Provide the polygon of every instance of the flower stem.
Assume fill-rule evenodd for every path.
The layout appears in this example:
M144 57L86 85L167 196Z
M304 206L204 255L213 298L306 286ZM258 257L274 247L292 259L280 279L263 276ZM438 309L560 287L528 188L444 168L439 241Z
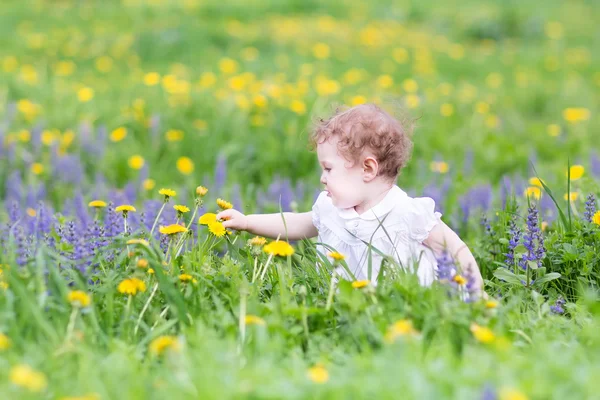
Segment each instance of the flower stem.
M136 335L143 316L148 308L152 299L154 296L158 288L158 283L156 283L151 294L145 304L137 320L136 325L134 329L134 336Z
M73 332L77 316L79 309L78 307L73 307L72 313L71 313L65 339L65 342L70 342Z
M155 219L149 235L150 237L151 238L155 228L162 213L167 203L165 202L164 202L157 215Z

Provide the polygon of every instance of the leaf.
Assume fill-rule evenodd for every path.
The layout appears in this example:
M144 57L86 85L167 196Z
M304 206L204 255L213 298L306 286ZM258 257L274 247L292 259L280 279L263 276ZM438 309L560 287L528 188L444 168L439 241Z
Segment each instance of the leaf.
M527 263L529 268L533 270L537 270L538 268L538 263L539 262L535 261L528 260Z
M508 269L504 268L499 268L494 271L494 276L497 278L513 284L521 285L521 279L515 274L509 271Z
M545 275L535 280L534 285L538 285L544 283L557 279L561 277L561 274L556 272L554 272Z

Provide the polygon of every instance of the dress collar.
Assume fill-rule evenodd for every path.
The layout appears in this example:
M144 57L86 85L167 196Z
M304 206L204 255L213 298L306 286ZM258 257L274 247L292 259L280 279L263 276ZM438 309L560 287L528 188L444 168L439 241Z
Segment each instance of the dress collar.
M356 212L354 208L338 209L337 210L340 217L347 220L351 219L374 220L383 218L388 213L405 197L407 196L405 192L396 185L393 185L389 192L386 195L378 204L360 215Z

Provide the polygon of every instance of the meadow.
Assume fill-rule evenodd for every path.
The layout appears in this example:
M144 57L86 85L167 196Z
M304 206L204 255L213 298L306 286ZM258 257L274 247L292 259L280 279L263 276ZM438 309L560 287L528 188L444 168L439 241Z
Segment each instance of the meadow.
M501 2L465 0L451 7L429 0L376 1L148 0L73 1L7 0L0 5L0 395L4 399L288 398L531 399L598 399L600 367L600 211L600 152L594 149L600 121L599 5L589 0ZM345 260L316 252L314 241L275 241L225 229L214 213L232 207L247 213L309 210L320 190L320 167L307 141L314 123L341 106L375 102L414 128L414 154L397 183L411 195L432 197L444 219L471 247L486 283L487 299L464 301L470 287L451 258L438 259L440 278L431 288L421 288L415 278L390 264L379 282L331 280L331 271Z

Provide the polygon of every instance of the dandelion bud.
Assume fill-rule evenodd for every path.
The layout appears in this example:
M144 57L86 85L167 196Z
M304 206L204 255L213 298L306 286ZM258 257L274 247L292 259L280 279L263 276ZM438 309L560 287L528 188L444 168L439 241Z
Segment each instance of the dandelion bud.
M196 195L200 197L204 197L207 194L208 190L206 187L202 186L198 186L196 189Z

